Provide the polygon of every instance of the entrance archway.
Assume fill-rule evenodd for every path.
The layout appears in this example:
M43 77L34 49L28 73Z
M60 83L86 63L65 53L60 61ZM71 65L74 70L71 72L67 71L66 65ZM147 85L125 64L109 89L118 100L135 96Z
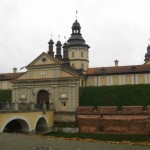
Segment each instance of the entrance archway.
M49 107L49 94L46 90L42 90L38 92L37 99L37 103L40 109L41 107L42 109L42 106L45 102L47 110Z
M41 117L43 118L41 118L37 121L36 128L37 129L35 129L37 134L39 134L46 133L48 130L48 126L46 121L45 118Z
M26 121L25 121L21 119L16 119L11 121L5 126L5 127L3 131L4 132L15 133L13 132L18 133L29 133L29 127Z

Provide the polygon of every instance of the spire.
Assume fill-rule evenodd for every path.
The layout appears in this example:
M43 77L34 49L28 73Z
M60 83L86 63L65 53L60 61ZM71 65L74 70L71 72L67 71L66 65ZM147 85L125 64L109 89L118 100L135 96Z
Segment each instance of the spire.
M65 42L63 45L63 63L64 61L63 65L68 66L70 66L68 55L68 43Z
M56 53L55 57L61 60L62 60L61 50L61 46L62 46L61 42L58 40L56 44Z
M150 38L148 41L148 47L150 47Z
M51 34L51 38L49 42L48 41L49 47L49 49L48 54L54 57L53 46L54 43L52 39L52 35Z
M63 45L63 57L64 59L68 59L68 44L65 42Z
M148 42L147 53L146 52L145 57L144 61L147 62L149 59L150 61L150 38Z
M76 9L76 21L77 19L77 15L78 11Z

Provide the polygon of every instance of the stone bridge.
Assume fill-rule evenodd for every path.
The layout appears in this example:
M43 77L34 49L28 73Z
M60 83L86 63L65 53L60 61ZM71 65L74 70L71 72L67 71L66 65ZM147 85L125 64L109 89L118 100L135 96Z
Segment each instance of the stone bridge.
M19 105L17 104L15 104L12 108L7 104L8 105L4 107L0 109L0 132L10 132L29 133L36 133L38 134L48 132L52 130L53 122L53 110L51 109L46 109L46 107L42 108L44 109L40 109L34 108L32 105L32 109L19 109ZM25 106L21 108L28 108Z

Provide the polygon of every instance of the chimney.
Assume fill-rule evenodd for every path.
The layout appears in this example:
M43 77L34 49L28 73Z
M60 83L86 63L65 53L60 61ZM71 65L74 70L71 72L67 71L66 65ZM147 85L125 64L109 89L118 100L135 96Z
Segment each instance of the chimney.
M118 66L118 62L120 62L118 60L114 60L115 64L115 66Z
M13 68L13 73L17 73L17 68Z

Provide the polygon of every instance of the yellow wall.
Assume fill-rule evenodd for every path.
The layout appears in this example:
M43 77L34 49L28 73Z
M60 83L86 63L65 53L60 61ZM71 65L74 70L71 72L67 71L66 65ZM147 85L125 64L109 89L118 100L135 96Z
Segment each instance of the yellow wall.
M145 83L145 74L139 74L138 77L138 83L141 84Z
M112 84L115 85L119 85L119 75L113 75L112 78Z
M12 83L9 81L0 81L0 89L12 89Z
M126 76L125 74L125 84L132 84L132 75L127 74Z
M6 125L11 121L17 119L21 119L25 121L26 121L29 126L30 131L35 130L36 126L38 120L43 117L44 118L45 118L48 124L48 127L52 127L53 125L53 111L49 112L51 111L47 111L46 113L46 110L44 114L43 111L41 112L10 112L0 113L0 128L1 132L2 132Z
M87 78L86 86L96 86L95 83L95 76L91 76Z
M88 76L86 83L86 86L102 86L107 85L105 86L109 85L107 86L112 85L119 85L134 84L150 84L150 74L126 74L122 75L112 75L108 76L110 75L106 76Z
M101 76L100 78L100 82L101 86L106 86L107 84L107 77L105 76Z
M89 66L89 61L88 63L89 58L88 53L88 48L84 47L75 46L77 47L72 47L68 49L68 56L70 60L70 64L72 65L73 63L74 65L77 69L80 69L82 67L82 63L85 71L87 70Z

